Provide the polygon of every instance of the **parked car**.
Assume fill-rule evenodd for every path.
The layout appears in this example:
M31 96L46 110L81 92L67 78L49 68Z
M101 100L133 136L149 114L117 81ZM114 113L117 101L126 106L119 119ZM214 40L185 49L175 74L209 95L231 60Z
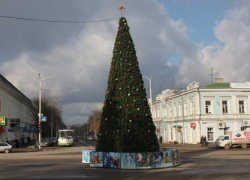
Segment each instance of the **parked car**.
M44 148L44 146L48 147L53 145L53 143L51 139L49 138L42 138L41 141L41 146L43 146Z
M57 144L58 142L58 138L56 137L52 137L51 139L53 143L53 144Z
M9 144L5 142L0 142L0 152L3 152L8 153L12 151L12 146Z

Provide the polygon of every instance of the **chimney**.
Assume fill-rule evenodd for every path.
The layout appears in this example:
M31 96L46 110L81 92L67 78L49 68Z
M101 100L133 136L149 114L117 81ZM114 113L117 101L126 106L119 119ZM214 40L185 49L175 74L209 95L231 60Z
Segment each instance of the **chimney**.
M224 82L224 78L217 78L219 77L215 78L215 83L223 83Z

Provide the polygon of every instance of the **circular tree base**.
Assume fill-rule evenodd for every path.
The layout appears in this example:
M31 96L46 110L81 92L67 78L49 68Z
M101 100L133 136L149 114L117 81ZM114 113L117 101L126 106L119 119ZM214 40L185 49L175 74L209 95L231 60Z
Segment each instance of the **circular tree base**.
M180 158L178 149L168 149L164 148L166 149L162 149L158 152L143 152L139 153L123 152L122 153L118 152L104 152L89 150L83 150L83 158L87 159L90 161L83 160L83 163L90 163L90 166L93 167L111 168L114 169L152 169L163 168L172 167L180 165Z

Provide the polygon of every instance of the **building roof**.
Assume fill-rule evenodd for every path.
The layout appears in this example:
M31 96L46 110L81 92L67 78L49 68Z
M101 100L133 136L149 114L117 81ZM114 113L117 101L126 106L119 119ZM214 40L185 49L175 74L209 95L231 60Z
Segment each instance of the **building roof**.
M13 85L3 76L0 74L0 83L4 84L7 88L8 89L13 93L19 97L19 98L23 99L26 103L31 104L32 104L29 98L28 98Z
M203 88L230 88L230 83L214 83L212 84L208 84L210 85L203 86Z

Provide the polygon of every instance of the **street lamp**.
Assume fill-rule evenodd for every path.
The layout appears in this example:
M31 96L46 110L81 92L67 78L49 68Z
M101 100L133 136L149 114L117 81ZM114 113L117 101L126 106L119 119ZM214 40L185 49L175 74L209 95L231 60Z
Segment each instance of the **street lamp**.
M149 80L150 92L150 103L151 113L152 111L152 106L153 102L152 97L152 93L151 80L153 76L155 73L154 71L151 76L150 77L150 78L146 76L141 76L148 79Z
M42 117L41 110L41 93L42 85L42 81L50 78L56 77L57 75L52 76L44 78L42 78L41 79L40 74L38 74L39 76L39 115L38 113L39 119L39 126L41 126L41 115ZM39 149L41 149L41 132L39 127Z

